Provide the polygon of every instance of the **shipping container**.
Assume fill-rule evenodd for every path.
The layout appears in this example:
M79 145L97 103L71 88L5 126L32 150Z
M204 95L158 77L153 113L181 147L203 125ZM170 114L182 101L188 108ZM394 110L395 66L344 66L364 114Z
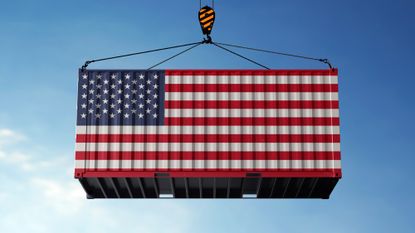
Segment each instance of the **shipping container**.
M338 80L338 69L323 70L91 70L79 71L75 161L75 178L79 180L89 198L158 198L162 197L185 198L328 198L341 176Z

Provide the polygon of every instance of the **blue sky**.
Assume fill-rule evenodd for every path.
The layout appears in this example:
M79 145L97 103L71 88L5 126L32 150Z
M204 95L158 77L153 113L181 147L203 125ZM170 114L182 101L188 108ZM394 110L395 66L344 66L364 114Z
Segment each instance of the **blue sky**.
M79 184L72 178L73 160L77 70L85 60L201 40L201 34L197 19L198 1L48 1L2 1L0 22L0 232L112 232L122 230L129 232L338 232L413 232L415 228L414 220L414 199L415 127L412 123L415 114L413 65L415 48L415 2L410 0L390 1L307 1L303 0L287 1L216 1L217 20L213 32L213 40L327 58L340 70L340 89L343 177L329 200L86 200ZM167 68L258 68L211 46L202 46L160 67ZM92 64L90 68L147 68L176 51ZM326 68L322 64L250 52L240 51L273 68Z

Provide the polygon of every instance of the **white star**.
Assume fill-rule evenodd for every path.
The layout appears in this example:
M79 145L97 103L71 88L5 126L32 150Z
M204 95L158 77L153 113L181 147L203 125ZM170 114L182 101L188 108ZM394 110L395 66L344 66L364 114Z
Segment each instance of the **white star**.
M112 112L110 115L111 118L114 118L115 116L114 112L113 114Z
M118 104L121 104L122 100L120 99L117 100Z
M154 99L155 99L159 96L156 94L153 95Z
M143 99L144 97L143 93L142 95L141 93L139 96L140 99Z
M91 115L94 111L93 109L89 109L88 111Z
M107 109L103 109L103 113L106 114L108 113L108 110Z
M96 97L98 99L102 98L101 97L101 94L97 94Z
M139 108L141 109L145 106L143 104L139 104Z
M129 104L125 104L124 106L127 110L128 109L130 105Z
M122 90L120 89L117 91L120 95L122 92Z
M137 110L136 109L132 109L131 111L134 115L135 114Z
M129 114L127 113L125 114L124 115L125 118L129 118Z
M153 85L155 90L156 89L158 88L158 85L156 84Z
M132 99L131 101L134 105L137 101L136 99Z
M86 74L84 74L82 75L83 79L87 79L88 77L88 75Z
M115 108L115 105L113 104L110 105L111 108Z
M94 100L92 99L90 99L89 102L91 104L93 104Z
M101 104L96 104L96 108L101 108Z
M155 114L157 113L153 114L153 118L157 118L157 114Z
M116 95L114 94L113 93L110 97L110 98L115 99Z
M109 103L108 102L108 99L104 99L103 102L105 104Z
M87 98L87 96L84 92L84 94L82 94L82 98L85 99Z
M111 87L111 89L115 89L116 87L116 85L112 84Z
M91 85L94 84L95 81L94 80L90 80L89 82Z
M114 79L118 76L116 74L112 74L111 77L113 79Z
M140 89L144 89L144 85L142 84L140 84L139 87Z
M120 114L122 112L121 109L118 109L117 112L118 113Z
M86 118L86 114L82 113L84 114L81 114L81 118Z
M146 110L147 114L150 114L151 110L149 108Z
M102 85L100 84L96 86L98 88L96 89L101 89L102 87Z
M130 95L129 94L125 94L127 95L124 95L126 99L129 99Z
M139 77L140 79L144 79L145 76L142 74L140 74Z
M108 84L110 82L108 80L104 80L104 84Z
M103 91L104 94L108 94L109 92L109 90L105 89Z
M132 90L132 93L135 94L137 93L137 90Z
M137 80L133 80L132 82L133 84L137 84Z
M87 85L85 84L83 85L82 86L83 89L87 89Z
M102 75L100 74L96 76L98 78L96 79L101 79Z
M152 102L150 101L152 100L148 99L146 100L147 104L150 104Z
M151 80L147 80L147 84L151 84Z
M126 74L125 77L127 80L130 79L130 75L128 74Z
M100 118L101 116L101 114L95 114L96 118Z
M88 93L93 94L94 92L94 90L92 89L88 91L90 92Z
M156 104L154 104L153 107L156 108L159 106Z
M129 89L130 87L130 85L128 83L126 86L125 84L125 89Z
M86 104L82 104L81 106L84 110L87 106Z
M149 89L145 92L147 92L147 94L151 94L151 90Z
M122 80L118 80L118 83L121 84L122 84Z
M153 77L155 78L153 79L158 79L158 75L156 74L155 73Z
M144 115L140 113L138 116L140 117L138 118L143 118L144 116Z

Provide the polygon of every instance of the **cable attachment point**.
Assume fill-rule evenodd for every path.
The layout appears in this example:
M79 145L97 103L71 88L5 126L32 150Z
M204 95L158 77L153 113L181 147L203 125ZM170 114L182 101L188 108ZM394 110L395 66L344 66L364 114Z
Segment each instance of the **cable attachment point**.
M81 68L82 71L86 71L85 70L89 64L93 62L94 61L86 61L85 63Z
M331 70L333 68L329 60L327 59L319 59L319 61L324 63L328 65Z
M203 39L202 43L205 44L213 44L213 43L212 39L210 35L207 35L206 38Z

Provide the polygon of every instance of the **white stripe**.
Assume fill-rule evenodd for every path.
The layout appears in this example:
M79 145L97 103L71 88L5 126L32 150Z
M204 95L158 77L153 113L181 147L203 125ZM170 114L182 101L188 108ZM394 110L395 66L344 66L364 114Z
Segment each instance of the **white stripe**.
M232 117L239 117L243 118L248 117L265 117L267 118L284 117L339 117L339 109L165 109L165 117Z
M235 152L289 152L312 152L317 151L321 152L328 151L340 151L340 143L152 143L146 142L148 143L76 143L76 151L114 151L112 152L126 151L161 152L175 152L179 151L186 152L217 152L215 151L224 152L228 151Z
M231 75L232 76L224 75L193 75L166 75L166 84L338 84L338 77L326 75L322 76L308 76L304 75L300 76L262 76L258 75L254 76L246 75L241 76Z
M336 135L340 133L339 126L76 126L77 134L193 134L196 132L199 134L332 134Z
M338 92L166 92L165 96L165 100L178 101L187 101L191 100L198 101L204 100L215 101L217 100L222 101L241 101L239 100L246 101L256 100L254 101L274 100L305 101L310 100L314 101L325 100L338 100Z
M207 168L212 169L304 169L302 168L311 169L341 169L341 164L340 160L76 160L76 168L79 169L154 169L203 169ZM86 168L84 164L87 164Z

